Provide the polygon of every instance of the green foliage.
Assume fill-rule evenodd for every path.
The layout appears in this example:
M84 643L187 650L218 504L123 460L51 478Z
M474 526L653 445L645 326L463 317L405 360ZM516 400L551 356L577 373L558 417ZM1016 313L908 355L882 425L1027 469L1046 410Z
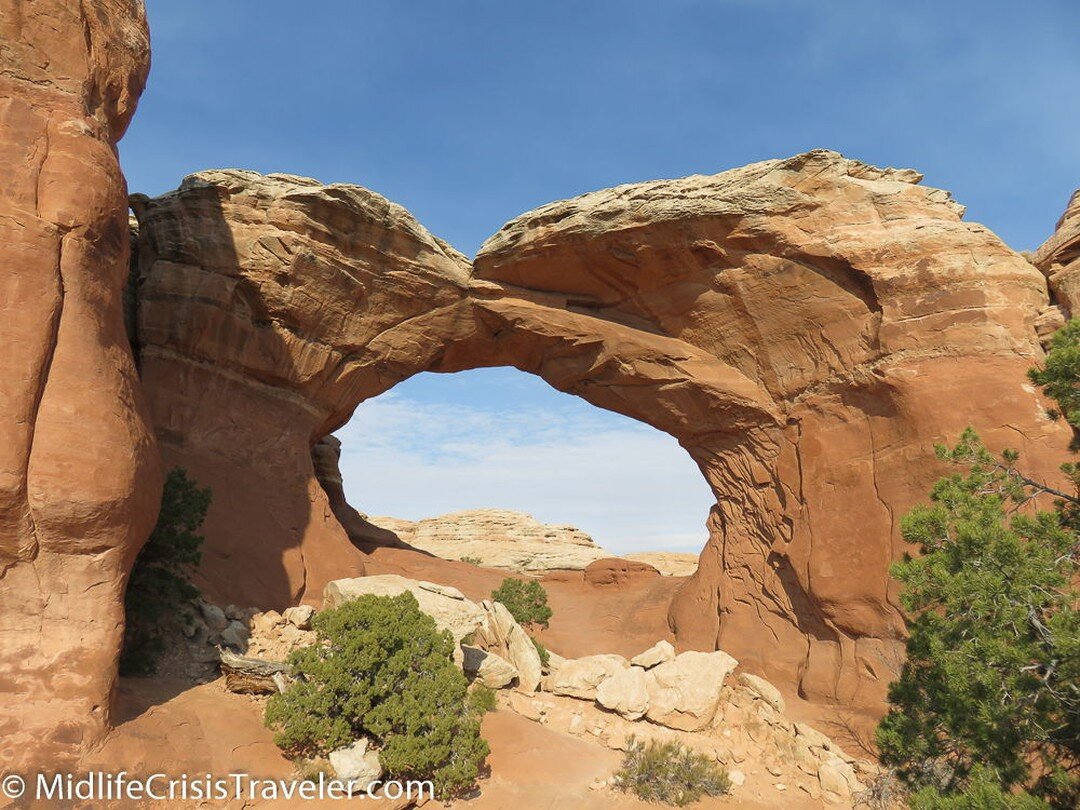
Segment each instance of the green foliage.
M482 561L479 557L470 555L466 555L459 558L459 561L473 565L479 566L482 565Z
M317 644L294 652L289 660L300 677L285 693L270 698L265 715L266 724L276 730L275 742L289 754L313 758L350 744L361 736L368 736L379 747L381 763L394 779L431 779L438 797L450 798L470 789L490 748L479 732L479 718L466 703L467 680L451 659L453 643L449 632L438 630L433 619L421 611L415 597L407 592L395 597L365 595L314 617Z
M553 611L548 607L546 591L537 580L524 580L508 578L491 594L491 599L502 603L520 625L537 624L546 628Z
M1044 489L1015 471L1016 452L996 461L969 427L955 448L937 447L938 456L967 469L937 481L931 492L931 504L915 507L900 523L905 540L919 546L923 556L895 563L892 574L905 585L902 602L908 613L907 663L889 692L891 709L876 733L883 762L895 766L906 783L923 790L916 794L919 807L1013 807L1005 804L972 804L988 791L1026 787L1060 807L1072 807L1080 789L1080 622L1076 609L1078 593L1073 584L1077 537L1061 505L1053 511L1036 511L1029 502Z
M541 664L543 667L547 667L550 662L550 653L542 643L535 638L530 636L530 638L540 658Z
M1043 368L1029 370L1028 375L1032 381L1043 387L1045 393L1057 402L1059 409L1050 414L1055 417L1063 416L1074 429L1080 430L1080 388L1077 384L1080 379L1080 319L1074 319L1069 322L1053 336L1050 349Z
M727 773L715 761L676 742L659 742L653 739L645 743L631 739L620 770L615 773L615 787L626 792L631 792L644 801L662 803L681 807L692 803L704 796L719 796L731 790L731 782Z
M203 537L197 533L204 521L211 502L211 490L199 488L183 469L175 468L166 477L158 520L154 529L135 561L125 595L126 628L123 648L120 659L120 672L124 675L148 675L156 671L158 659L165 648L163 635L167 620L176 616L200 594L188 579L200 561Z
M497 707L497 700L495 690L481 683L474 683L469 690L468 697L468 710L475 715L482 716L483 714L495 711Z
M1048 810L1049 805L1041 799L1025 791L1010 792L1003 789L999 781L989 769L977 765L970 773L965 788L954 792L945 794L930 786L924 787L909 798L909 807L913 810Z

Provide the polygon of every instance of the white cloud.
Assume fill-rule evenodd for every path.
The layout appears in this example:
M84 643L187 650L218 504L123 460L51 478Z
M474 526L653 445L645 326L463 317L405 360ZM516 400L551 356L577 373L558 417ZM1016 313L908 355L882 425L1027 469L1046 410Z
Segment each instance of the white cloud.
M700 551L706 539L705 520L713 498L697 467L672 437L621 416L597 410L573 399L554 408L483 409L462 404L422 402L390 393L361 405L348 425L336 433L344 444L341 467L349 503L369 514L419 519L462 509L491 507L525 511L546 522L572 524L590 533L599 544L618 554L644 550Z

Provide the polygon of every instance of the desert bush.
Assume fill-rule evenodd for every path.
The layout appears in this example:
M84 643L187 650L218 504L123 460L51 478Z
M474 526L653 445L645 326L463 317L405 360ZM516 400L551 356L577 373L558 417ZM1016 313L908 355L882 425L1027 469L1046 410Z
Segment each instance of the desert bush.
M549 666L550 660L550 654L546 647L541 642L535 638L530 636L530 638L539 656L542 666L545 667Z
M482 565L483 560L479 557L470 555L466 555L459 558L459 561L473 565L479 566Z
M909 797L908 804L911 810L1048 810L1049 806L1045 801L1025 791L1012 791L1003 789L1000 781L990 769L977 766L970 772L963 788L945 793L928 785Z
M468 708L474 714L478 716L497 710L497 702L496 691L487 685L479 683L475 683L469 688L468 699Z
M125 636L120 661L120 672L124 675L148 675L154 673L165 646L164 638L169 620L181 615L200 594L190 582L190 576L200 561L203 538L198 532L204 521L211 502L211 490L199 488L183 469L177 468L168 473L163 490L160 512L154 530L136 558L125 594Z
M489 748L479 731L479 717L466 702L467 686L465 677L452 661L453 641L448 631L438 630L433 619L421 611L415 597L407 592L395 597L365 595L315 617L316 644L293 652L289 659L299 677L284 694L273 696L266 707L265 722L276 730L275 741L289 755L315 758L366 736L379 748L381 763L392 778L432 780L437 797L450 798L471 789Z
M546 628L553 613L548 605L547 593L538 581L507 578L491 595L492 599L503 604L520 625L536 624Z
M620 770L615 773L615 787L621 790L631 792L644 801L680 806L691 804L704 796L717 796L730 792L731 782L726 771L710 758L675 742L660 742L652 739L646 743L631 739Z

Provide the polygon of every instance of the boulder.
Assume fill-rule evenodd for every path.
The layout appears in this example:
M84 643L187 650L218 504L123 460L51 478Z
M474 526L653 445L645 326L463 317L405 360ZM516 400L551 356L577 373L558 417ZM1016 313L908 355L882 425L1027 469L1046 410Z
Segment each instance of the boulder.
M648 669L663 663L674 659L675 655L675 650L673 645L669 642L665 640L661 640L654 646L634 657L629 661L632 665Z
M636 720L645 715L649 705L649 696L647 687L645 670L637 666L632 666L627 669L622 669L600 683L596 689L596 701L605 708L616 712L628 720Z
M301 630L311 630L311 622L315 614L315 608L309 605L300 605L292 607L286 609L283 614L283 618L291 624Z
M357 791L363 791L370 783L379 779L384 772L377 751L370 748L368 738L361 738L349 746L338 749L329 753L328 758L337 778L354 783Z
M463 656L462 668L466 675L493 689L498 689L513 685L520 675L514 666L497 654L475 647L463 644L461 648Z
M477 604L465 598L461 592L451 587L415 580L392 574L371 576L329 581L324 590L324 609L333 609L348 601L363 595L396 596L407 591L415 596L421 610L431 616L439 628L449 630L454 640L455 648L465 637L474 633L485 619L485 611Z
M777 688L764 679L749 673L739 673L738 681L758 697L763 700L777 712L783 714L786 708L785 701Z
M656 568L649 564L623 558L609 558L599 560L590 564L585 568L584 577L587 583L599 586L610 586L623 584L631 579L659 577L660 573Z
M488 650L497 654L510 663L516 669L518 676L517 689L527 692L535 692L540 684L542 673L542 665L538 650L530 637L518 624L503 604L489 600L485 600L480 604L485 617L475 633L475 642Z
M246 648L249 639L250 633L246 625L242 622L234 620L229 623L225 630L221 632L220 637L221 643L234 650L241 650Z
M217 634L222 632L229 626L229 620L223 609L215 605L205 602L199 602L198 607L203 620L211 634Z
M738 662L725 652L719 651L708 653L691 651L679 654L671 661L661 664L645 673L649 702L647 718L659 724L685 731L696 731L707 727L715 715L726 676L737 666Z
M629 668L629 662L621 656L612 654L599 654L575 659L568 659L545 680L545 690L558 695L564 695L587 700L595 700L597 696L597 687L606 680Z

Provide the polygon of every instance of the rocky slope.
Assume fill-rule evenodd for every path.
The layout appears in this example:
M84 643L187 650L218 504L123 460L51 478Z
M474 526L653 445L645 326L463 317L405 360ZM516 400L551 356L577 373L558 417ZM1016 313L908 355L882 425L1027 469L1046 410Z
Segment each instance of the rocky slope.
M596 545L589 535L572 526L545 524L525 513L495 509L476 509L460 511L418 521L412 521L382 516L365 518L374 525L392 532L406 544L446 559L467 560L479 565L521 572L583 569L592 562L612 555Z
M107 726L123 620L122 597L127 570L154 522L162 478L121 316L121 292L127 275L128 241L126 188L114 148L131 119L149 67L148 35L141 1L105 0L91 4L43 0L33 3L4 3L0 18L0 341L3 354L0 384L0 760L5 770L35 765L61 771L75 751L99 739Z

